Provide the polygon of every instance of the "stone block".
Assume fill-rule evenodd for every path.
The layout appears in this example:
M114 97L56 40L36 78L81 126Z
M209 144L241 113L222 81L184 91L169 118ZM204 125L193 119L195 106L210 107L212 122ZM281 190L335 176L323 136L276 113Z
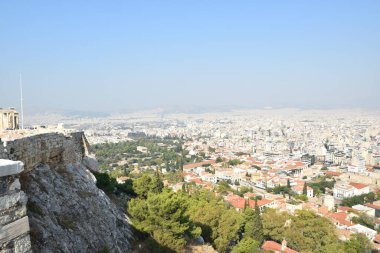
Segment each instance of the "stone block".
M9 187L9 191L13 191L22 189L21 188L21 185L19 180L17 177L14 181L14 182L11 183Z
M27 212L26 206L24 204L23 206L17 207L13 207L0 214L0 226L10 223L23 217L26 216Z
M30 230L28 218L27 216L4 226L0 228L0 244L2 244L10 241L20 236L21 235L26 234Z
M11 175L18 174L23 171L23 163L19 161L12 161L8 160L0 159L0 177Z
M24 192L17 192L12 194L11 194L0 197L0 211L3 210L9 209L10 207L14 206L18 203L21 202L22 204L26 204L27 200L27 198Z
M14 242L14 253L23 253L30 252L31 250L31 242L30 237L31 236L27 235L16 239Z

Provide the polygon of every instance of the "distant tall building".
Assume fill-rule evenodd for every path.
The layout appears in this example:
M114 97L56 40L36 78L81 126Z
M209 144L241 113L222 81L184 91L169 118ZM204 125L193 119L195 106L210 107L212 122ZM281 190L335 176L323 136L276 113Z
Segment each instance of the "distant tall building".
M6 109L0 108L0 130L5 130L9 129L12 130L19 129L19 113L13 108Z

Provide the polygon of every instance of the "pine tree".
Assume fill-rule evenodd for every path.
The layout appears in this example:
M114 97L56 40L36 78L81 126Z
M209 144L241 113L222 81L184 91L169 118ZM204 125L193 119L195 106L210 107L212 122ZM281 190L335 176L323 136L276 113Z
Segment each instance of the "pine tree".
M164 185L160 177L160 175L157 169L155 173L155 174L152 179L151 190L151 191L155 193L159 193L163 191Z
M307 197L307 185L308 184L304 183L303 190L303 195L306 195Z
M181 156L180 161L180 171L183 171L183 167L184 163L183 164L183 159Z
M257 202L257 197L255 200L255 210L253 222L254 223L253 230L253 239L257 241L261 244L262 243L264 239L263 228L262 218L260 214L260 209Z
M291 188L290 182L290 179L288 179L287 182L287 188L291 189L289 188Z

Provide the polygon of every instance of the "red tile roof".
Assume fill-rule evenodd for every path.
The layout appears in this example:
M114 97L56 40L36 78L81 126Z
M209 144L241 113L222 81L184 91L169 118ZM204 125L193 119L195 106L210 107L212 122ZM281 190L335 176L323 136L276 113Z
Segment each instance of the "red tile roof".
M229 203L236 208L240 209L244 209L245 205L246 201L247 202L249 207L253 209L254 207L255 209L255 201L253 200L247 199L234 194L229 196L225 199L225 200ZM261 207L266 205L272 202L272 200L264 199L260 200L258 200L258 206Z
M352 208L344 206L340 206L339 208L338 206L338 211L345 212L349 212L347 211L354 210Z
M331 212L326 215L335 222L337 222L342 225L344 225L348 227L353 225L353 223L351 221L347 220L347 213L343 212L335 213L331 213Z
M240 209L244 209L246 201L246 199L237 195L231 195L226 198L226 201L236 208Z
M298 191L302 191L304 186L302 185L295 185L297 186L293 186L293 190ZM313 190L311 187L307 186L307 191L309 191Z
M200 163L195 163L187 164L182 167L185 169L189 169L193 168L200 167L203 165L210 164L214 164L215 162L215 160L205 160L207 161L198 162Z
M363 205L365 205L365 206L375 209L379 210L380 208L380 206L378 205L368 203Z
M265 241L263 245L262 244L262 249L268 251L278 251L288 253L299 253L299 252L294 250L287 247L282 251L281 243L280 245L279 243L272 241Z
M375 242L380 243L380 235L378 234L377 233L374 239Z
M357 189L361 189L366 187L369 185L357 183L351 183L349 184Z
M306 166L305 165L305 163L298 161L289 161L288 163L287 161L285 168L282 168L286 170L291 170L296 169L302 167Z
M323 205L324 206L321 206L318 210L318 212L325 215L329 213L328 207Z
M343 173L332 171L328 171L328 170L324 172L325 174L333 176L339 176Z
M264 199L260 200L257 201L259 207L265 206L266 205L272 202L272 200ZM253 200L248 200L249 202L249 207L251 208L255 208L255 201Z
M256 194L249 192L248 192L243 195L245 196L243 197L248 198L256 196Z

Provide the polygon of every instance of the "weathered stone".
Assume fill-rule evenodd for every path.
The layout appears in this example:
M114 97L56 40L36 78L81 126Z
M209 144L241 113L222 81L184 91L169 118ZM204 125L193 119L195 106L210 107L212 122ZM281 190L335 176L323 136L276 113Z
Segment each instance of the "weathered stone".
M79 253L92 252L97 252L105 247L111 252L128 252L130 248L130 242L132 234L128 220L124 213L118 209L102 191L97 188L93 180L94 175L81 164L69 164L59 170L51 168L45 164L37 167L28 173L28 182L25 188L30 203L34 205L33 209L38 210L33 212L28 211L30 222L32 238L32 248L34 252L44 253L51 252L75 252Z
M22 162L16 161L12 161L8 160L0 159L0 177L8 176L11 175L18 174L23 170L23 166Z
M88 170L97 171L97 161L92 157L87 157L89 150L89 146L83 132L65 135L56 133L38 135L15 140L7 143L5 148L0 148L0 158L19 160L25 164L24 169L18 181L18 174L22 169L22 163L20 168L8 168L0 171L0 237L0 252L8 252L30 253L32 248L34 252L42 253L53 252L97 252L103 249L107 249L111 252L128 252L131 248L130 244L132 233L127 216L115 206L104 192L96 187L94 175ZM29 198L27 215L26 217L26 194ZM27 231L29 227L27 220L28 218L30 223L30 241ZM24 189L25 195L20 188Z
M22 206L10 208L5 212L0 215L0 225L2 225L7 224L23 217L26 216L26 207L27 206L23 205Z
M31 244L30 237L31 236L27 235L16 239L14 243L14 253L23 253L30 252L31 250Z
M19 236L28 232L29 230L29 226L28 217L24 217L20 219L4 226L0 227L0 244L10 241L15 238Z
M25 170L28 171L32 169L39 164L42 163L50 164L54 167L62 161L73 163L80 162L83 156L87 155L88 149L88 143L83 132L79 132L73 133L67 135L55 133L51 133L32 136L7 142L5 148L0 148L0 158L23 161Z
M11 194L0 197L0 210L4 210L16 205L19 201L21 204L25 204L26 202L26 195L22 192L18 192Z
M88 169L91 171L95 172L99 172L98 162L95 158L94 156L88 155L90 156L85 156L83 159L83 165Z
M9 188L9 185L12 180L13 180L12 176L3 176L5 177L0 177L0 195L2 195L8 192Z
M10 191L20 190L21 189L21 185L20 182L18 178L17 178L10 184L9 188L9 192Z

